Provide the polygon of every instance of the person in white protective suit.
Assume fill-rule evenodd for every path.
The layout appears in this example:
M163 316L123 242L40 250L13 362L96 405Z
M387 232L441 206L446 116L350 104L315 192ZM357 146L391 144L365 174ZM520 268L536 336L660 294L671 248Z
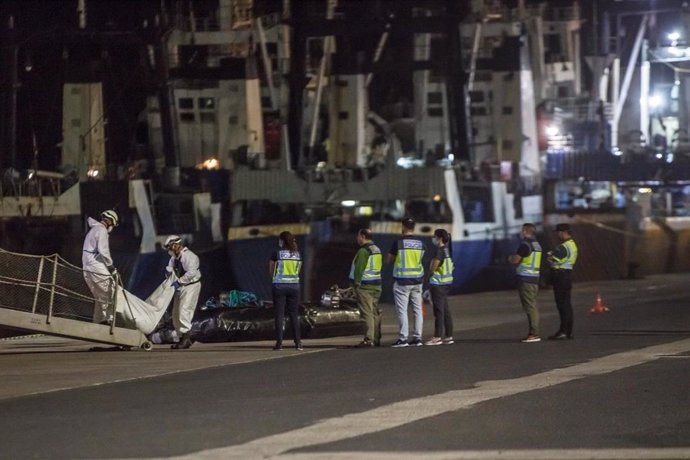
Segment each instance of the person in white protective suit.
M174 344L171 348L178 349L188 349L192 344L190 334L192 318L196 307L201 288L201 274L199 268L199 257L182 244L181 237L172 234L165 242L165 246L171 257L166 270L170 273L175 275L177 279L173 284L176 290L173 300L173 324L180 339L178 343Z
M113 311L108 311L108 306L111 302L116 284L115 282L117 271L114 266L109 247L109 233L120 223L117 213L112 210L106 210L101 213L99 221L89 217L87 222L90 228L84 240L82 258L83 276L95 300L93 316L93 323L111 324L113 320Z

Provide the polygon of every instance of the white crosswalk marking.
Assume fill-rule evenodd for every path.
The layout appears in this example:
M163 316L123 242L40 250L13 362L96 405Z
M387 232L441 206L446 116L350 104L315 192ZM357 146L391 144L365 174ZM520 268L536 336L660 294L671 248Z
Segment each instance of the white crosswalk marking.
M398 402L362 412L323 420L306 427L257 439L244 444L207 450L175 458L196 459L224 459L235 458L250 459L280 457L294 459L329 458L340 459L369 458L364 452L305 454L285 454L296 449L339 441L395 428L427 418L468 408L478 403L545 388L584 378L613 372L668 356L690 351L690 339L683 340L605 356L588 362L513 379L479 382L475 388L452 391ZM502 456L499 451L418 452L372 453L372 457L377 459L422 457L435 459L458 458L462 459L511 458L551 458L578 459L621 458L633 451L646 453L641 456L625 456L625 458L690 458L690 449L611 449L558 451L543 450L509 451L510 455Z

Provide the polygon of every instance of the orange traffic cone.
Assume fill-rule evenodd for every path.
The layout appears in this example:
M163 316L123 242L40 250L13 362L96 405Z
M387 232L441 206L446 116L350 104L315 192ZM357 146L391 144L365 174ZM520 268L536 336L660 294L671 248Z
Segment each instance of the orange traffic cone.
M600 293L597 293L596 300L595 304L594 305L590 311L590 313L594 313L598 314L607 312L610 310L603 303L602 297L601 297Z

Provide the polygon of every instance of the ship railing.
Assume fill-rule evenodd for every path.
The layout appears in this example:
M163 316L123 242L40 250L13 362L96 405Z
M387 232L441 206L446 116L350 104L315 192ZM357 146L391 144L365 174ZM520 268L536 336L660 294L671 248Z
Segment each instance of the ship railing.
M236 42L223 45L223 52L211 52L205 53L202 59L204 64L209 67L220 67L221 60L225 58L243 58L249 56L251 49L250 44L245 42ZM168 61L169 68L183 67L186 65L180 52L173 52L169 54Z
M219 18L211 16L207 17L196 17L193 19L187 16L178 15L175 19L175 28L185 32L212 32L221 30Z
M15 253L0 249L0 310L6 309L43 316L46 324L50 324L54 318L59 318L90 322L94 320L94 310L97 301L89 289L84 279L85 271L69 263L57 254L46 256L39 256ZM92 280L102 294L99 301L114 318L116 296L115 291L116 282L113 276L90 273ZM114 321L110 326L115 326Z
M569 118L581 121L599 120L602 109L606 120L611 121L613 117L613 105L610 103L602 103L589 101L585 101L580 98L559 98L552 103L560 112L556 115L562 119Z
M11 197L49 197L56 198L60 196L62 192L62 181L64 178L64 174L46 171L34 170L29 170L24 174L12 169L8 169L2 175L2 181L0 185L0 198Z
M118 275L91 273L69 263L57 254L42 256L14 253L0 249L0 325L47 334L130 347L139 346L150 351L151 345L143 334L132 324L128 324L125 313L129 308L129 316L133 315Z
M575 21L581 19L580 8L576 6L566 7L554 7L544 3L534 6L529 6L523 11L529 16L541 17L543 21L556 22ZM523 12L518 8L506 8L502 6L487 7L483 11L484 17L492 19L499 18L505 21L521 21L524 17Z

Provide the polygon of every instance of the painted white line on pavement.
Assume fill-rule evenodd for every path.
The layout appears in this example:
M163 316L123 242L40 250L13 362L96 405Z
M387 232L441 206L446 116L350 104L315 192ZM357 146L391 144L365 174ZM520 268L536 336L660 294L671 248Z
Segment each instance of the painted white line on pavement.
M428 460L528 460L613 460L666 459L670 460L690 458L690 447L688 448L664 448L578 449L567 450L563 449L507 450L480 450L423 452L419 451L397 452L375 452L370 451L354 452L286 454L280 456L280 460L321 460L325 459L334 460L416 460L420 458Z
M232 458L251 459L276 457L296 449L343 440L399 427L427 418L468 408L478 403L531 391L550 387L575 380L609 373L655 360L664 355L671 355L690 351L690 339L678 341L610 355L568 367L555 369L532 375L513 379L479 382L475 388L458 390L401 401L362 412L323 420L306 427L257 439L243 444L200 451L174 458L187 459L225 459ZM323 452L318 457L327 459L330 453Z
M0 401L17 398L21 398L65 391L90 388L113 384L122 383L168 376L179 374L190 373L202 370L210 370L228 366L256 363L267 361L297 357L309 354L329 351L329 349L309 349L311 350L290 354L275 355L269 357L251 358L241 361L228 362L205 365L180 369L167 370L153 373L121 378L112 379L69 386L41 390L17 394L11 394L4 396L0 395Z

